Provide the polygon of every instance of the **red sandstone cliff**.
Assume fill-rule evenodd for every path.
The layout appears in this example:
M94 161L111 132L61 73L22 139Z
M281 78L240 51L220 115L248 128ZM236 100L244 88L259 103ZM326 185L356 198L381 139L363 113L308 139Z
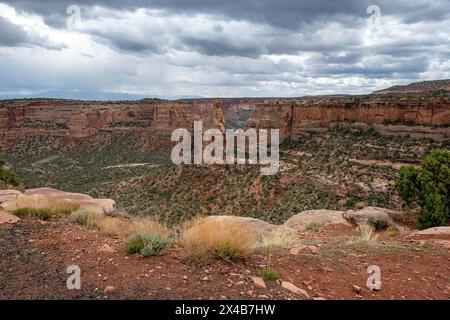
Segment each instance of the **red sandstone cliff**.
M227 124L258 128L280 128L281 138L296 136L300 132L306 130L324 130L337 124L364 129L371 127L384 134L408 134L418 137L426 137L438 139L447 139L450 135L450 99L446 96L436 97L428 95L385 97L377 95L358 97L318 97L295 99L215 99L187 100L174 102L149 99L133 102L89 102L65 100L16 100L0 101L0 148L5 149L10 148L16 142L30 136L55 136L79 139L101 133L121 131L136 131L155 136L155 139L169 139L170 133L177 128L191 128L194 120L203 120L205 128L216 127L223 131Z
M281 100L275 102L271 101L257 104L255 111L247 122L247 127L264 128L275 128L278 124L282 137L293 136L304 130L321 130L334 126L338 123L353 123L355 127L364 128L372 127L384 134L399 134L418 133L416 127L422 127L422 135L416 135L440 139L446 138L450 134L450 130L446 125L450 124L450 100L446 99L417 98L411 99L384 99L371 97L366 99L344 98L323 98L315 100L311 99L285 101ZM412 129L407 130L408 126Z

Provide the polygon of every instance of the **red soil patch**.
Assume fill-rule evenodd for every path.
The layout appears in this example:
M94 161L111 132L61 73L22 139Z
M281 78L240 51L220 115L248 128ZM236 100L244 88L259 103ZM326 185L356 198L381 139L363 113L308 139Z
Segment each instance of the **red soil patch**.
M262 267L268 265L279 273L282 280L291 282L298 287L308 291L311 297L322 297L326 299L450 299L450 252L435 246L419 246L400 236L395 237L387 232L381 236L380 247L372 248L345 244L353 232L348 226L332 226L320 231L303 234L304 241L319 247L318 255L306 254L295 256L285 250L273 254L268 262L269 254L255 254L236 264L213 259L200 262L189 262L181 259L182 248L173 245L164 256L145 258L124 254L124 239L105 236L97 232L87 230L62 219L45 223L34 220L25 219L15 224L0 225L0 299L227 299L295 299L302 298L281 287L276 281L266 281L267 289L256 288L249 276L259 276ZM368 265L377 265L381 268L382 288L374 293L366 287ZM66 272L68 265L78 265L81 269L81 290L67 290L66 281L69 276ZM109 286L115 287L112 292L105 293L104 289Z

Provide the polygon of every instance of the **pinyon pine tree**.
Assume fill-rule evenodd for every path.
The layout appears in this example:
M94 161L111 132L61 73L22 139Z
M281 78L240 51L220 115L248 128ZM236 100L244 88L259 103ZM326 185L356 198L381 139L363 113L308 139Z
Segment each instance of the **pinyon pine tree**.
M405 203L405 207L409 208L414 205L421 206L421 212L418 218L418 221L421 228L427 228L444 225L449 216L450 198L450 152L446 150L438 150L433 152L424 158L421 164L421 168L417 168L410 166L401 167L396 183L396 188Z

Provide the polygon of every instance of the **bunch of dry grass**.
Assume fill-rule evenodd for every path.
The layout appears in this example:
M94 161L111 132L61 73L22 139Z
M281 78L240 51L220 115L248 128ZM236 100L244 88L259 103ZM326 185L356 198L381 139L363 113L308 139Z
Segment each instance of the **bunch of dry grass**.
M49 209L53 211L53 212L57 212L62 215L68 215L77 210L79 210L80 206L79 204L69 200L62 200L50 206Z
M285 230L280 230L267 235L262 237L257 243L257 248L261 250L265 250L272 251L286 248L290 248L296 245L299 241L293 235L291 231Z
M71 218L78 223L90 229L97 230L109 235L127 237L135 233L143 232L153 234L159 234L168 238L170 235L170 230L164 225L152 219L146 218L133 218L127 219L115 217L111 217L94 213L81 209L71 213Z
M365 245L373 246L377 246L378 244L378 235L376 235L375 230L371 225L367 224L363 224L355 228L355 230L356 236L352 238L348 241L347 242L348 245L360 245L367 246Z
M367 224L362 224L355 229L358 239L368 242L372 241L376 241L378 237L375 233L375 230L371 225Z
M195 219L182 232L180 241L184 249L184 254L186 258L197 259L203 258L209 256L215 256L227 260L238 260L250 253L256 244L256 236L253 230L246 226L237 223L229 219Z

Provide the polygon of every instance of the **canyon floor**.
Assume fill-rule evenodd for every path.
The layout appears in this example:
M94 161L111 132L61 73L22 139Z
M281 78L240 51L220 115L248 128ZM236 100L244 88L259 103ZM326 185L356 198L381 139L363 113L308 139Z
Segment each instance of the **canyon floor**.
M350 242L353 232L351 227L343 225L331 225L318 231L311 230L300 234L303 243L316 246L319 251L312 253L290 254L288 250L282 250L271 253L255 253L239 262L229 262L213 259L194 261L182 259L182 248L173 244L164 256L141 258L136 255L127 255L124 250L124 238L106 236L98 232L85 229L63 217L46 222L32 219L23 219L13 224L0 224L0 299L262 299L305 299L304 295L293 293L280 285L280 280L287 281L304 290L314 299L450 299L450 251L432 242L432 238L417 238L413 240L391 230L380 233L377 245L363 245ZM382 287L380 291L371 291L365 286L368 277L367 268L371 265L378 265L381 270ZM266 289L256 286L251 277L260 275L261 269L268 265L280 274L279 281L265 281ZM78 265L81 270L81 290L67 290L66 281L70 275L65 272L70 265Z
M261 176L257 166L176 166L170 163L170 151L155 149L143 142L141 137L128 133L121 133L105 136L99 135L84 140L78 144L69 144L55 138L30 137L19 143L6 154L8 161L14 164L15 170L26 188L50 187L66 191L85 193L97 198L113 198L121 209L132 215L155 217L166 223L173 225L201 214L208 215L214 214L248 216L279 224L301 211L317 209L342 210L353 209L363 206L374 206L399 210L402 204L394 189L394 182L398 169L403 165L420 165L420 161L434 149L450 149L448 140L438 141L411 138L407 136L383 136L373 131L364 132L342 128L324 132L305 133L293 141L284 143L280 150L281 165L280 172L273 176Z

